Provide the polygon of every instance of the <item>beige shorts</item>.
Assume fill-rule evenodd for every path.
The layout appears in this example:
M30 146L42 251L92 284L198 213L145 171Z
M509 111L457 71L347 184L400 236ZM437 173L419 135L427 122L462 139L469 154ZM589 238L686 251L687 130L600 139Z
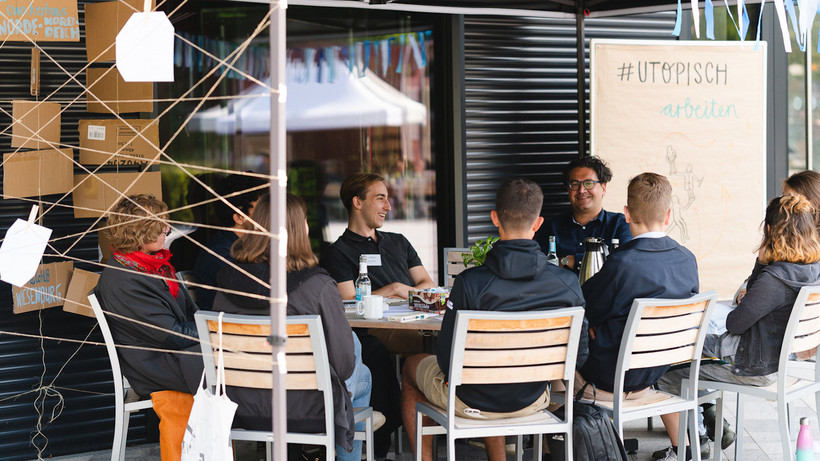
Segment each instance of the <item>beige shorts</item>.
M420 390L433 405L442 409L447 409L448 387L444 380L444 373L440 370L435 354L420 360L416 373L416 382ZM547 408L549 404L549 390L546 390L536 401L524 408L514 412L504 413L482 411L468 406L457 397L454 412L456 416L477 419L498 419L527 416Z

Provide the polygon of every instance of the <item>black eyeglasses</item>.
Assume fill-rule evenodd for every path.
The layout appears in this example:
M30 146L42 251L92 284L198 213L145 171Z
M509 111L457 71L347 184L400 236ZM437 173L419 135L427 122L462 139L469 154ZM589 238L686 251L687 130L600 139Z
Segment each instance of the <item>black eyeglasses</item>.
M589 180L579 181L575 180L570 182L567 186L569 190L575 191L579 190L582 185L586 190L590 190L594 188L596 184L600 184L602 181L593 180Z

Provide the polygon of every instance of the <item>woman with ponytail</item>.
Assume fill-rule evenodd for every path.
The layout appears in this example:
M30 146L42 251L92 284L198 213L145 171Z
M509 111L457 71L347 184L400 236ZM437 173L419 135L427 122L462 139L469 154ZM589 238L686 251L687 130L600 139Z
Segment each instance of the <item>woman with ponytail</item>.
M202 372L203 366L193 315L197 308L184 288L176 281L174 268L169 261L171 254L165 247L165 238L170 228L164 220L167 213L167 205L152 195L140 194L123 198L109 214L108 220L113 256L103 271L95 291L104 311L112 313L108 318L115 343L127 346L118 349L123 373L136 393L145 397L156 391L173 390L192 394L196 392ZM197 354L177 354L168 350L180 350Z

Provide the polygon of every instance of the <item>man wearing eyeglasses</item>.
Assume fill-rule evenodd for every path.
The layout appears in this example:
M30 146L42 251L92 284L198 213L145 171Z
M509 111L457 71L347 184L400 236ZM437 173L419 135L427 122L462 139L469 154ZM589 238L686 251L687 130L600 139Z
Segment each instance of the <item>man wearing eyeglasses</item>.
M605 244L611 247L611 239L618 239L621 245L633 238L623 214L604 210L602 204L607 184L612 178L611 171L605 162L597 157L583 157L571 161L564 169L562 179L568 190L571 209L547 221L535 238L546 254L549 250L548 245L549 236L554 235L556 239L556 251L562 266L578 271L584 252L583 242L586 237L598 237L603 239Z

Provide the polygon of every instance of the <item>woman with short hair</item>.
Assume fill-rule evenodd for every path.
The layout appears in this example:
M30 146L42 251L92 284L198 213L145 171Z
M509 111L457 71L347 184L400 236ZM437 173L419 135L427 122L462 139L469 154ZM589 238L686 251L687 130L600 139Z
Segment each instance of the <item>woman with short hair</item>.
M122 198L108 216L113 254L108 266L103 270L95 292L104 310L113 314L108 317L113 339L118 345L133 346L118 349L123 374L137 394L148 397L154 391L174 390L192 394L196 392L203 369L200 346L193 316L197 309L187 292L176 280L174 267L169 263L170 253L165 247L165 239L170 229L165 220L168 208L166 204L152 195L140 194ZM179 350L196 354L175 354L167 350Z

